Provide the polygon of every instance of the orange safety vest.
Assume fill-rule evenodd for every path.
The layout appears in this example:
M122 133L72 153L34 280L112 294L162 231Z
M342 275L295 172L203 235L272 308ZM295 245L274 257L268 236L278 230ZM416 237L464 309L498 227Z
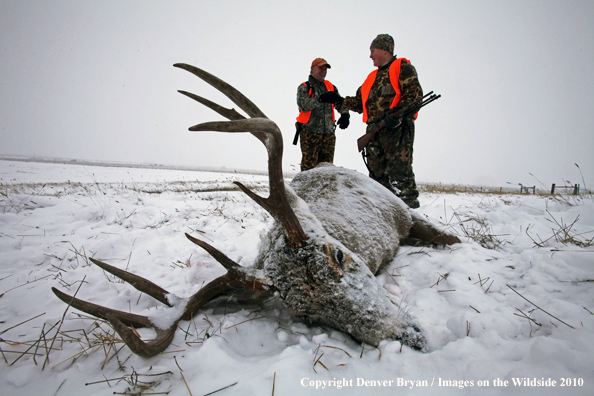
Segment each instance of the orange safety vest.
M398 58L389 66L389 78L395 92L395 97L390 107L391 108L395 108L398 104L401 98L401 92L399 86L399 79L402 60L411 63L407 58ZM372 86L375 81L378 69L377 69L370 73L361 87L363 114L363 122L367 123L368 117L366 105ZM416 120L417 114L416 113L415 118Z
M299 115L297 118L297 122L304 124L308 122L311 115L311 111L307 112L300 111ZM334 91L334 87L332 83L331 84L328 80L324 80L324 83L327 89L327 91ZM333 122L335 122L334 105L333 103L332 105L332 116ZM313 89L310 85L309 96L313 98ZM307 85L307 83L303 81L302 85Z

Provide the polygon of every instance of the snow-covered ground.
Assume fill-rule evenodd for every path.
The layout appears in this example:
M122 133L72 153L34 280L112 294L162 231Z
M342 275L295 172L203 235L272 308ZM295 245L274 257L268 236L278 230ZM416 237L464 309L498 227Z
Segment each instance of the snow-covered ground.
M464 243L446 248L402 247L398 256L376 279L420 320L428 334L430 350L424 354L402 346L398 341L386 340L377 348L358 344L343 333L301 322L275 300L260 306L216 306L200 312L189 322L181 322L174 340L165 353L149 359L133 355L108 325L69 308L52 294L51 286L105 306L146 315L166 314L166 308L88 262L90 256L148 278L178 296L188 296L225 271L214 259L186 239L184 233L200 236L244 266L255 260L260 238L273 221L267 213L230 183L237 179L266 195L267 176L0 161L0 379L1 395L105 395L109 394L230 395L354 395L365 394L590 395L594 393L594 245L594 203L591 197L545 197L529 195L422 194L419 212L457 233ZM149 339L151 330L138 330Z

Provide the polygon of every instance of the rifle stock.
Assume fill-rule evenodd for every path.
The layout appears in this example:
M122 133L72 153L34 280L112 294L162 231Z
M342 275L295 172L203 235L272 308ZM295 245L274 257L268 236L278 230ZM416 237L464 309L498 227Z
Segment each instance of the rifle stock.
M431 91L399 111L386 114L379 123L376 128L368 132L359 138L357 140L358 151L361 152L374 137L378 131L382 129L386 125L385 118L390 117L396 119L400 119L400 121L397 126L401 124L402 117L409 114L418 112L422 107L440 98L442 95L436 95Z
M303 124L296 122L296 132L294 136L293 143L293 145L297 145L300 134L302 130Z
M361 152L368 144L373 138L378 131L385 126L385 122L381 121L375 129L371 131L364 134L364 135L357 139L357 141L358 151Z

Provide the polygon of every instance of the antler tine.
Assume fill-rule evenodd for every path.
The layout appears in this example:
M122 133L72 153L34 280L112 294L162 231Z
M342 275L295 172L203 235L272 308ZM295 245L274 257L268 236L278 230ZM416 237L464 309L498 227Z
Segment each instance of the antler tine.
M166 296L171 293L145 278L117 268L95 259L89 258L91 262L108 272L114 275L128 283L141 292L145 293L166 305L172 306Z
M200 96L182 90L178 90L178 92L193 99L207 107L213 110L224 117L230 120L236 120L245 119L245 117L239 113L234 109L228 109L213 102Z
M189 128L190 131L195 132L213 131L220 132L227 132L231 133L240 132L249 132L258 138L266 147L269 143L269 135L280 131L274 122L266 118L251 118L229 121L215 121L198 124ZM282 136L280 148L282 149ZM280 155L282 158L282 151Z
M165 350L172 341L179 321L191 319L192 315L207 303L216 297L230 290L237 289L243 289L259 291L274 292L275 288L270 283L258 270L250 274L218 250L206 243L186 234L191 241L204 248L228 270L226 274L208 283L188 299L182 314L174 322L168 329L162 329L152 323L150 319L144 316L116 310L92 303L73 297L54 288L51 289L57 297L70 306L74 308L110 322L113 327L132 351L140 356L147 357L155 356ZM137 289L146 293L156 298L152 290L157 287L163 295L170 294L163 289L151 282L143 278L94 259L91 259L96 265L128 282ZM157 337L153 340L145 342L131 328L153 328L157 333ZM146 292L151 289L151 293ZM172 306L167 301L167 305Z
M209 244L190 235L185 232L185 235L190 241L204 249L229 271L233 271L240 267L238 264L229 258L223 253Z
M215 297L230 289L246 289L256 291L262 291L273 292L277 289L271 283L269 279L264 276L261 270L247 270L229 258L223 253L209 244L186 233L186 237L191 241L204 249L229 271L226 274L210 282L189 299L184 313L181 317L182 320L189 320L192 314L209 301Z
M148 327L153 327L153 325L147 317L116 310L82 300L62 292L52 286L53 293L61 300L72 307L96 317L106 319L110 316L115 317L127 325L137 328Z
M283 145L282 134L277 125L269 119L257 118L232 121L206 122L191 127L189 131L213 131L234 133L239 132L249 132L260 140L267 149L268 157L268 166L270 194L268 198L263 198L254 193L239 182L235 182L244 192L265 209L274 217L282 223L287 233L290 244L294 247L302 247L304 243L308 239L287 200L282 169L282 163Z
M154 356L166 349L173 339L178 321L168 329L164 330L157 327L152 324L149 319L144 316L128 313L121 311L115 310L85 301L68 295L53 287L52 290L57 297L74 308L94 316L105 319L112 324L113 327L133 352L141 356L146 357ZM153 328L157 333L157 337L153 340L146 342L142 341L128 326L135 328Z
M239 285L252 284L249 288L253 289L264 290L272 289L274 288L271 284L270 280L268 279L256 270L249 274L249 270L242 267L234 261L229 258L223 253L211 245L186 233L186 237L192 242L206 250L210 255L227 269L229 277L227 280L232 280L239 281ZM210 283L214 283L218 280L216 280Z
M153 328L157 331L157 337L153 340L146 342L142 341L134 332L118 319L108 314L108 319L116 331L122 338L122 339L131 350L138 355L144 357L152 357L164 351L172 342L177 328L177 322L166 330L162 330L156 327Z
M245 132L249 132L255 136L263 143L267 150L270 194L268 198L262 198L251 191L241 183L235 182L244 192L270 213L274 217L282 223L287 233L289 244L294 247L302 247L308 239L287 199L282 168L283 141L281 132L276 124L265 116L249 99L227 83L215 76L203 70L193 66L177 62L174 66L189 71L205 81L223 93L250 115L251 119L239 119L238 113L231 109L227 109L199 96L182 91L181 93L212 109L232 121L207 122L196 125L188 129L192 131Z
M179 319L167 329L163 330L153 325L147 317L112 309L76 298L62 292L55 288L51 289L57 297L74 308L99 318L105 319L112 324L113 327L123 340L134 353L144 357L149 357L154 356L166 349L168 345L172 342ZM153 328L157 333L157 337L153 340L146 342L142 341L135 332L128 327L137 328Z
M229 84L215 76L201 69L194 66L182 63L177 63L172 66L186 70L200 78L224 94L243 110L252 118L267 118L263 112L252 102L240 92Z

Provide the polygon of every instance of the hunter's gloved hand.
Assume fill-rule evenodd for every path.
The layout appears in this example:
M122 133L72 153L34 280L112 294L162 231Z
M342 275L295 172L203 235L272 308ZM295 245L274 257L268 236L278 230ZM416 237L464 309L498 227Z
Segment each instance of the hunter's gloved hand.
M401 124L402 120L401 118L393 118L388 116L384 119L385 125L386 128L391 129L398 127Z
M319 100L322 102L327 103L338 104L343 102L344 98L342 97L334 91L330 91L320 95Z
M350 114L346 113L345 113L341 115L342 116L338 119L337 123L340 129L345 129L349 126L350 120Z

